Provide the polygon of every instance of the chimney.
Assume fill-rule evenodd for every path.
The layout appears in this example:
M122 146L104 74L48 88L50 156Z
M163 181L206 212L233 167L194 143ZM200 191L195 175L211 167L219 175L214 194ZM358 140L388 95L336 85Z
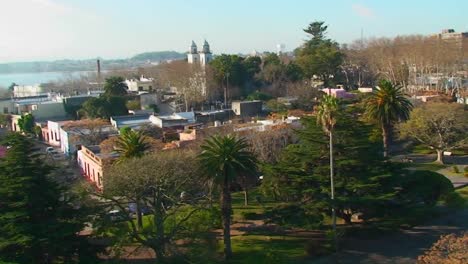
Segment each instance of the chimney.
M97 59L97 77L98 89L100 89L101 77L101 70L100 59Z

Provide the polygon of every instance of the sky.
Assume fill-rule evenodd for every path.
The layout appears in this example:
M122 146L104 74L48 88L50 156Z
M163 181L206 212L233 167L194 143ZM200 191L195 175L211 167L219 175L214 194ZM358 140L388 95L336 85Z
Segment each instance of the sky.
M201 46L204 39L208 40L214 53L249 53L253 51L275 51L277 44L284 44L287 50L292 50L300 45L308 37L302 30L311 22L317 20L324 21L329 25L328 36L340 43L348 43L361 37L361 29L365 38L414 34L429 34L436 33L445 28L452 28L457 31L468 31L468 1L463 0L285 0L74 0L0 0L0 63L22 61L69 59L87 59L99 57L106 59L127 58L142 52L152 51L173 50L181 52L187 51L192 40Z

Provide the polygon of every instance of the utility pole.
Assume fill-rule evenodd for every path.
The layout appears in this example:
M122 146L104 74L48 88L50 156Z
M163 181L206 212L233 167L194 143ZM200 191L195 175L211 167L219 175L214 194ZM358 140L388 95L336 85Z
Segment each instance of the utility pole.
M229 82L229 77L230 73L226 73L226 85L224 91L224 104L226 110L227 107L227 94Z

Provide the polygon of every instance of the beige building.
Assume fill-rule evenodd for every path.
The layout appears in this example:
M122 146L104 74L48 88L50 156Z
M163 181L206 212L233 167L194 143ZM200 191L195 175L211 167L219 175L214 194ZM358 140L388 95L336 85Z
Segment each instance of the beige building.
M445 29L440 33L433 36L437 37L440 40L449 43L453 43L457 50L457 51L461 52L462 57L464 60L468 59L468 32L457 32L456 33L454 29Z
M152 92L154 89L154 79L152 78L147 78L143 76L142 76L138 79L129 79L125 80L125 82L128 88L128 91L133 92L141 92L145 91L148 92Z

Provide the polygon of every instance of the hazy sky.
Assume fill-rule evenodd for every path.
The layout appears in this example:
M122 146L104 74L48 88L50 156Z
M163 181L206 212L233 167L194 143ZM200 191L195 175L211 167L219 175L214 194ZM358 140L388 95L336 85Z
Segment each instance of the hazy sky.
M276 44L284 43L289 51L300 45L307 35L301 30L314 20L324 20L329 26L329 36L341 43L348 42L360 37L362 27L365 37L378 36L394 36L400 34L427 34L439 32L442 28L453 28L457 31L468 31L468 0L374 0L246 0L0 0L0 62L64 59L79 59L100 57L107 58L127 58L144 51L173 50L185 53L192 39L200 45L205 37L209 41L214 53L248 53L254 50L262 51L275 50Z

